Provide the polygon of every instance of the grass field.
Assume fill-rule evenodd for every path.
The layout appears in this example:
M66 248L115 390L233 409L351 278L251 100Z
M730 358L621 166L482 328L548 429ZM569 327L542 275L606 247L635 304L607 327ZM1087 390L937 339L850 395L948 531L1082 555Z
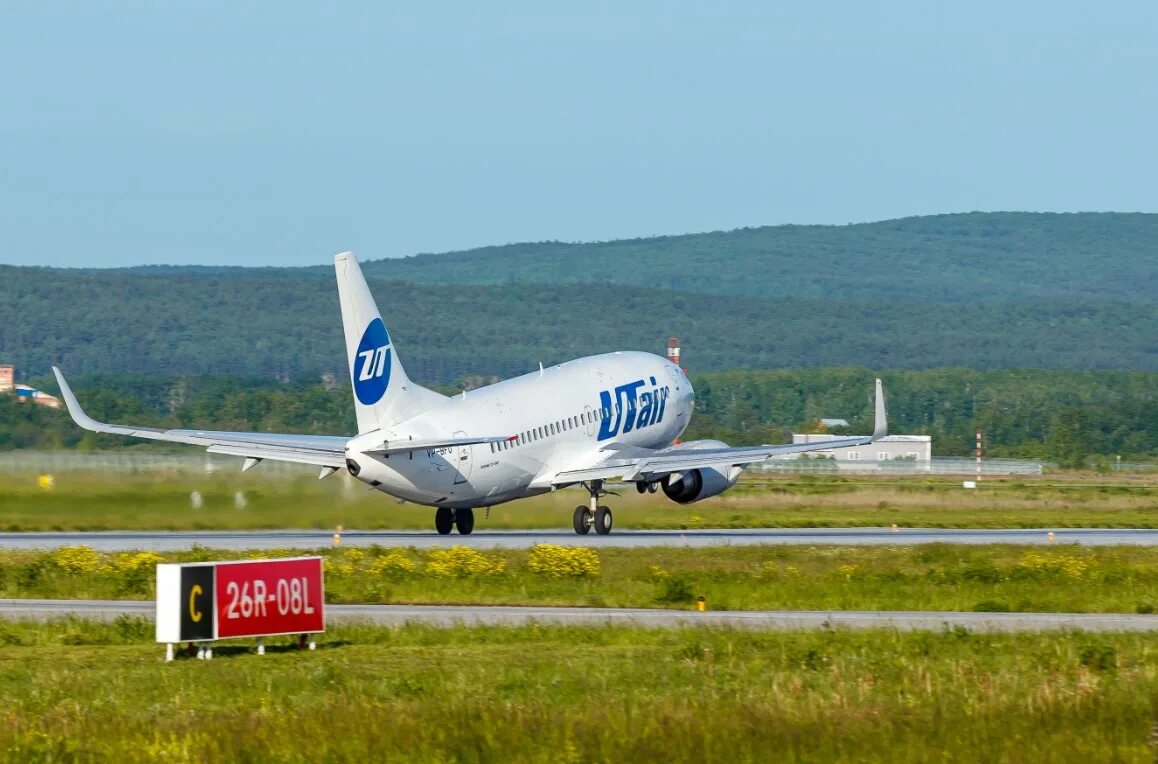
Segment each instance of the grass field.
M701 595L713 610L808 609L1152 613L1158 610L1158 547L1052 547L924 545L895 547L803 547L611 548L598 550L557 547L479 552L465 547L444 550L325 548L327 600L334 602L429 604L515 604L690 608ZM181 561L294 554L291 549L248 554L204 549L158 556L151 553L99 554L86 548L67 548L54 552L0 552L0 597L152 599L153 567L160 560Z
M220 645L215 660L163 663L148 622L127 618L107 625L68 620L47 624L0 622L0 753L12 761L216 762L221 761L349 762L634 761L760 762L771 761L1153 761L1151 733L1158 707L1158 646L1151 635L905 633L887 632L758 633L708 629L652 630L619 627L387 628L351 625L330 630L315 652L277 651L258 657L242 644Z
M617 527L650 529L865 526L1006 528L1029 527L1153 527L1158 525L1158 481L1135 478L1112 481L1102 475L1061 481L1053 478L984 481L977 490L964 490L959 480L946 477L880 478L821 476L766 476L749 474L728 493L690 506L677 505L659 494L639 496L631 485L606 501L614 507ZM265 472L259 467L249 472L202 473L161 469L131 473L108 473L80 470L56 474L53 490L39 489L35 474L0 475L0 529L15 531L39 530L315 528L430 529L433 522L431 508L404 503L370 489L341 473L323 481L299 472ZM567 489L552 494L494 507L488 518L477 512L478 529L569 527L573 508L587 499L581 489ZM201 497L198 508L190 497L195 491Z

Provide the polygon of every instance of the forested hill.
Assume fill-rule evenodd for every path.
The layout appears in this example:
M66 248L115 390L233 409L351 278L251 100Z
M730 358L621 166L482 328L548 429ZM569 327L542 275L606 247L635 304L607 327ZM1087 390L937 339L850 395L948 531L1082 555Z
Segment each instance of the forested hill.
M467 374L510 376L547 364L611 349L642 349L661 353L669 333L682 337L687 365L694 370L850 365L892 369L948 366L1158 370L1158 310L1126 304L1088 301L942 305L928 303L890 304L817 300L758 300L660 292L628 287L611 290L582 286L414 286L392 282L371 282L397 350L413 377L426 382L452 382ZM334 371L343 378L346 365L335 286L327 281L284 274L246 277L146 276L121 272L81 273L66 271L0 268L4 297L0 302L0 361L15 362L23 376L42 374L55 362L71 373L128 372L183 374L214 373L269 378Z
M701 293L783 299L924 300L943 302L1092 299L1158 301L1158 214L1081 213L1075 214L1011 213L972 213L911 218L845 226L785 226L750 228L724 232L582 244L547 243L500 246L461 252L373 261L365 270L381 278L433 284L610 283Z
M359 251L366 274L377 278L421 284L503 285L522 284L617 284L694 293L745 296L762 299L907 300L942 302L1078 299L1156 302L1158 293L1158 213L973 213L908 218L844 226L792 225L747 228L730 231L578 244L555 242L509 244L455 252L380 259L382 253ZM282 269L197 266L146 266L133 271L158 275L253 276L281 273L331 277L331 270L324 264L315 267ZM319 262L328 261L328 253L319 253Z
M452 383L465 375L510 376L544 364L612 349L662 350L667 335L681 336L691 370L855 365L880 369L917 369L937 367L1158 370L1158 214L1047 215L1002 213L939 216L842 227L792 226L586 245L523 245L365 264L399 353L413 377L423 382ZM15 363L22 378L43 374L56 362L71 373L232 374L269 379L343 371L346 366L332 268L206 268L156 267L121 270L72 270L0 266L0 363Z

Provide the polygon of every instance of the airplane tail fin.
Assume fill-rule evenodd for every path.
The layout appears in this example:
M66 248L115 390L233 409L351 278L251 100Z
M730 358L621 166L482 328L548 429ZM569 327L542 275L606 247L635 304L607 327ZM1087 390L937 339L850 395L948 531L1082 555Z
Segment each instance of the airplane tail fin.
M406 374L356 259L350 251L335 255L335 268L359 434L392 426L431 408L444 398L440 395L412 383Z

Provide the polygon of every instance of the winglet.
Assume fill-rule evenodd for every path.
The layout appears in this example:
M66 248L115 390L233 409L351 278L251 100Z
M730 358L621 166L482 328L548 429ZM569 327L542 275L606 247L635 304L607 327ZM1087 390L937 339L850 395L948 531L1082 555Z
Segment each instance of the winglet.
M872 439L873 443L888 435L887 416L883 391L883 387L881 379L877 378L875 382L875 414L874 429Z
M100 432L106 428L103 424L93 419L84 412L72 390L58 367L52 366L53 371L58 383L68 411L75 423L84 429Z

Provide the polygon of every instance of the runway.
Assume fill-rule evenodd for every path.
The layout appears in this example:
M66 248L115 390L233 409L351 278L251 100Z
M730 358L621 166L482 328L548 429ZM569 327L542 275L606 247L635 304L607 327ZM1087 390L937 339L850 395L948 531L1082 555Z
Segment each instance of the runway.
M1134 545L1158 546L1158 529L970 529L808 528L768 529L616 530L607 536L580 536L568 530L481 530L469 536L454 534L443 537L431 531L344 531L339 538L342 546L365 546L435 548L462 545L483 549L526 548L543 543L594 548L665 546L688 547L758 545L906 545L931 543L976 544L998 543L1028 545L1079 544L1087 546ZM143 550L164 551L188 550L195 545L229 550L270 549L311 549L333 545L333 530L261 530L253 531L171 531L41 532L0 533L0 549L51 549L82 544L103 551Z
M558 607L366 605L329 605L325 608L327 623L353 621L389 625L413 623L447 626L456 624L516 626L532 624L597 625L633 625L657 628L700 626L773 630L800 630L885 628L906 631L961 628L979 632L1024 632L1064 630L1158 632L1158 615L1108 614L936 612L924 611L713 611L703 612L670 610ZM0 618L43 620L73 616L107 621L124 614L152 618L156 604L151 601L45 600L4 600L0 600Z

